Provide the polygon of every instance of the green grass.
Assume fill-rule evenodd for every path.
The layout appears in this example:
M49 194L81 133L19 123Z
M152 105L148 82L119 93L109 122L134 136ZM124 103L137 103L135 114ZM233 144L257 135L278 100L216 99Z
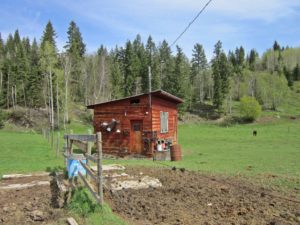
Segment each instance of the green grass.
M300 121L289 121L281 120L281 122L264 124L237 125L229 127L221 127L217 125L210 124L188 125L183 125L179 126L179 142L182 146L183 152L183 160L179 162L164 162L164 164L171 166L184 167L191 170L197 170L209 173L215 173L234 176L241 176L251 178L264 184L278 185L282 187L296 188L300 186L300 140L299 136L300 132ZM147 160L109 160L108 163L120 163L126 165L134 165L157 166L161 164ZM258 136L252 137L252 129L258 130Z
M114 215L109 206L105 203L101 208L95 201L88 189L84 188L80 188L75 190L72 196L70 204L69 203L68 208L75 218L83 224L94 225L114 225L116 224L121 225L125 225L127 224L118 217Z
M1 145L0 150L1 155L0 160L0 174L10 173L17 172L27 172L44 171L48 170L53 169L57 167L63 166L63 162L62 157L56 158L55 151L51 149L47 141L40 135L35 133L29 132L18 132L6 131L0 130L0 141Z
M299 136L300 132L300 120L289 120L281 118L273 122L262 124L257 124L235 125L228 127L223 127L213 124L208 123L179 126L179 142L182 146L183 152L183 160L178 162L163 162L163 164L170 166L182 167L207 173L219 174L233 176L238 176L264 185L277 186L284 189L299 188L300 184L300 140ZM0 160L0 174L16 172L21 172L44 171L50 168L53 169L63 166L63 157L56 158L55 151L51 149L49 143L39 134L32 132L20 132L4 130L0 130L0 141L1 145L0 150L1 155ZM124 224L121 219L115 216L111 211L109 206L105 205L102 210L90 214L84 219L84 223L89 225L108 224ZM138 165L154 167L163 166L158 162L154 162L150 160L104 160L104 163L119 163L125 165ZM81 123L74 121L68 127L66 134L73 130L73 133L86 134L88 129L93 129ZM258 136L252 137L252 129L258 130ZM63 142L62 138L64 131L61 131L61 146Z

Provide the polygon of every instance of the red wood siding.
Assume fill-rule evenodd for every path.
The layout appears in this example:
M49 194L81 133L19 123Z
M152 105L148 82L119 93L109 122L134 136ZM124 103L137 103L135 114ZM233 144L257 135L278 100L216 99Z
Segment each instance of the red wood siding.
M102 131L103 147L103 151L106 153L116 154L120 155L121 152L126 153L130 153L133 148L133 133L131 123L133 121L142 121L142 136L143 140L153 138L152 133L156 131L158 139L171 139L173 143L177 143L177 119L178 115L177 110L177 104L166 99L159 98L158 96L152 96L151 111L149 108L149 98L148 94L143 96L135 97L113 102L109 102L94 106L94 119L93 123L95 132ZM114 119L120 122L116 128L121 130L121 133L111 132L106 132L101 127L101 123L105 122L110 123ZM160 113L161 111L169 113L168 118L168 132L161 134L160 131ZM153 147L154 143L152 143L148 145L141 144L149 151L141 153L152 157ZM140 100L140 104L130 104L130 101L135 98Z
M94 109L94 128L95 132L101 131L101 123L106 122L110 122L114 119L120 122L117 126L121 131L121 133L111 132L102 132L103 142L103 151L108 153L116 151L126 151L130 152L131 148L130 143L131 125L131 121L141 120L143 123L143 130L151 130L151 121L148 104L149 100L146 96L142 96L137 99L140 99L140 103L136 105L129 104L131 99L126 99L122 101L117 102L107 103L103 105L97 106ZM145 113L148 112L148 114Z
M155 97L152 100L152 129L153 131L157 131L157 137L160 139L172 139L173 143L177 143L177 121L178 115L177 106L176 104L166 100ZM168 118L168 132L166 133L161 133L161 126L160 122L161 122L160 116L160 112L167 112L169 113Z

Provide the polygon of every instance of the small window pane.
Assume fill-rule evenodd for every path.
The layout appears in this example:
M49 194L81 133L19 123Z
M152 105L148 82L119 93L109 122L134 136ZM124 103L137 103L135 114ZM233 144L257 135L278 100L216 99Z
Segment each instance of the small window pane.
M161 133L167 133L168 131L168 112L160 112L161 129Z
M140 131L141 130L140 125L141 124L134 124L133 126L133 130L136 131Z

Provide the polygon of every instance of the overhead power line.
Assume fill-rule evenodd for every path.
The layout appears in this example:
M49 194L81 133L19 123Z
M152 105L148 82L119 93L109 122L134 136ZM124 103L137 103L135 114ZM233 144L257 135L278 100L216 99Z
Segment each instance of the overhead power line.
M204 6L198 13L194 18L187 26L183 31L174 41L170 46L171 47L176 43L189 28L196 20L202 13L206 8L212 1L213 0L209 0Z

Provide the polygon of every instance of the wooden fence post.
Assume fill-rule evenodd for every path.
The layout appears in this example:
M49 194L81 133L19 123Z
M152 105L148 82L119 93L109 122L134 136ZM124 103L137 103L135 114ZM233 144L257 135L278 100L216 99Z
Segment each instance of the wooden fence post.
M69 153L69 146L68 142L69 142L68 138L69 137L65 138L64 143L64 151L65 155L68 155ZM66 168L68 166L67 163L68 161L66 157L64 157L65 163Z
M96 136L97 138L97 150L98 154L97 163L97 170L98 184L97 184L99 200L101 202L99 202L102 207L103 203L103 184L102 167L102 139L101 132L97 132Z
M87 150L86 154L91 156L92 154L92 142L89 142L88 140L87 145ZM90 166L89 160L87 158L86 161L87 166ZM92 135L92 133L91 129L88 129L88 134L91 135ZM90 177L87 175L86 174L87 180L89 180L90 182Z

